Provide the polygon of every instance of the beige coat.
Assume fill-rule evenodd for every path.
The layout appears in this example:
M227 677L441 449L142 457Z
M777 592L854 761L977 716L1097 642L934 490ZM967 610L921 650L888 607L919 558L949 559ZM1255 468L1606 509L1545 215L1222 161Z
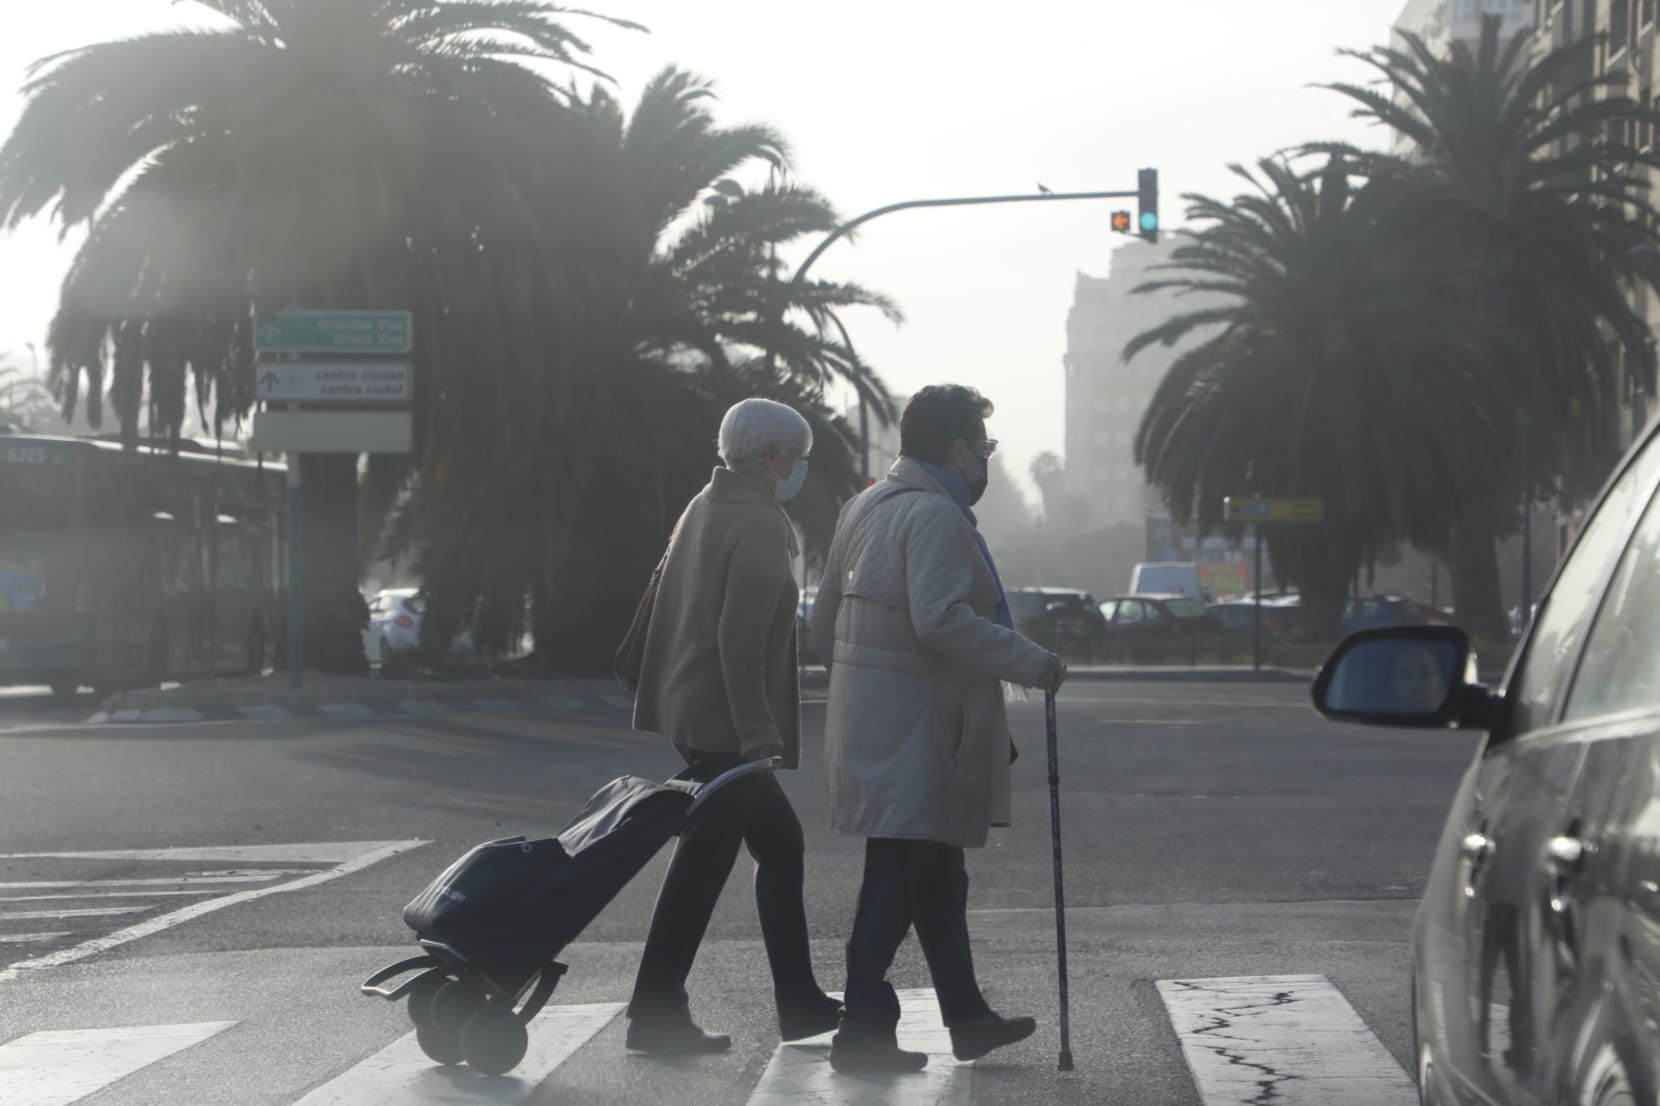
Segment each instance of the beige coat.
M994 621L999 591L966 514L923 467L902 457L885 480L853 499L842 511L812 615L811 628L821 656L832 657L826 733L826 757L833 826L850 835L931 840L970 848L984 845L991 825L1008 825L1010 802L1010 740L1001 681L1034 687L1050 661L1047 651Z
M766 745L782 746L787 767L798 767L800 738L796 626L798 591L791 572L793 533L786 514L756 482L725 468L715 468L710 484L690 501L671 538L646 640L634 715L634 728L665 735L677 744L702 753L751 755Z

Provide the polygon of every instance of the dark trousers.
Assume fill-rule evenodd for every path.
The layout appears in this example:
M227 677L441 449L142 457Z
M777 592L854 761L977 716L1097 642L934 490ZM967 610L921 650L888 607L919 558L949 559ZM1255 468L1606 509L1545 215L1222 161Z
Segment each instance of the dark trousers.
M975 979L966 916L968 884L962 848L929 841L874 838L867 840L864 870L852 933L847 944L847 978L843 1026L859 1032L891 1034L901 1015L897 995L885 977L902 942L913 925L933 979L943 1021L947 1027L985 1015L989 1010Z
M630 1017L687 1017L688 1003L685 984L712 915L742 845L746 845L755 862L754 893L779 1007L818 1002L823 996L812 969L804 904L804 838L801 824L774 774L760 773L732 782L710 799L681 833L656 903L628 1012ZM689 777L703 782L740 762L738 758L690 755Z

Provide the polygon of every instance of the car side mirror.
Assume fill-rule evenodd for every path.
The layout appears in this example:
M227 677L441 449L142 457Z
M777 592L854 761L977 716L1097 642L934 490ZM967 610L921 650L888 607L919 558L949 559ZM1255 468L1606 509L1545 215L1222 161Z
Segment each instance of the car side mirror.
M1311 690L1315 708L1325 717L1339 721L1413 728L1442 728L1452 726L1488 728L1494 700L1491 691L1474 680L1474 656L1468 636L1458 627L1431 625L1364 630L1344 639L1321 669Z

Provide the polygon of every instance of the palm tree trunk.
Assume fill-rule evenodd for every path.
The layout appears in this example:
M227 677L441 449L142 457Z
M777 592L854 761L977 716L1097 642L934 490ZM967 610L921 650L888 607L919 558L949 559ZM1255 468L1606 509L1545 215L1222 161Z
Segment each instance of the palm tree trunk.
M358 588L357 525L357 456L353 454L312 454L300 459L303 500L301 575L304 586L304 631L306 668L329 674L367 674L368 668L360 634L368 613Z
M1478 639L1498 643L1508 642L1511 633L1500 593L1497 547L1499 521L1496 510L1489 504L1476 502L1468 509L1454 537L1451 567L1457 623Z

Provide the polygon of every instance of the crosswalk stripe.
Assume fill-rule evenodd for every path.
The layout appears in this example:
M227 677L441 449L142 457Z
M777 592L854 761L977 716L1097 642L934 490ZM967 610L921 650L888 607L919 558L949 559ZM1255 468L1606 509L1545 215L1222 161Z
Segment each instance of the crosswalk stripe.
M1342 995L1323 975L1263 976L1161 981L1157 983L1204 1106L1233 1106L1272 1100L1278 1106L1409 1106L1418 1102L1415 1085Z
M42 942L56 939L71 935L73 931L59 931L17 934L0 934L0 944L22 944Z
M9 1106L67 1106L147 1066L212 1037L237 1023L214 1022L209 1023L37 1032L0 1046L0 1101Z
M123 915L143 912L152 908L147 906L129 906L62 910L6 912L0 912L0 922L20 920L32 920Z
M172 910L144 921L55 952L15 963L0 971L0 985L22 979L30 972L49 969L90 957L216 911L274 894L295 892L338 879L403 852L428 844L423 839L389 842L333 843L309 846L257 846L226 849L152 850L157 859L183 859L173 854L189 851L201 859L234 859L226 854L234 853L238 859L267 859L266 849L309 850L340 861L336 866L292 881L239 891ZM8 854L14 857L39 856L98 856L102 854L50 854ZM5 915L12 919L21 915Z
M492 1106L526 1101L548 1076L622 1012L625 1003L548 1006L528 1024L529 1044L525 1058L504 1077L495 1078L443 1068L421 1052L412 1032L303 1097L295 1106L371 1106L382 1103L404 1106L435 1106L488 1099Z
M222 875L199 874L167 878L92 880L30 881L0 883L0 891L37 890L64 890L82 887L124 887L179 886L190 884L220 884L262 882L271 882L284 875L307 874L314 869L268 869L255 873L242 873Z
M138 898L200 896L221 893L219 888L202 888L193 890L177 889L160 890L152 889L139 889L111 892L94 892L13 896L0 896L0 903L15 902L67 901L82 901L96 899L119 898L129 899Z
M948 1031L943 1025L933 989L900 990L901 1014L897 1032L900 1048L929 1053L928 1065L920 1072L876 1079L836 1074L829 1064L830 1034L797 1042L780 1044L748 1100L748 1106L798 1106L801 1102L829 1106L968 1106L973 1068L954 1059Z

